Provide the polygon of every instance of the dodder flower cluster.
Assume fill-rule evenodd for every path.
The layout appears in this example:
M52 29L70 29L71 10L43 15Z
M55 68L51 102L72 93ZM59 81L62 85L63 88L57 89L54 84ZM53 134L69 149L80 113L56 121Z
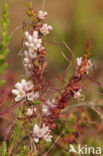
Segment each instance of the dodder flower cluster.
M21 83L17 83L14 88L17 88L12 90L12 93L16 95L15 101L19 101L24 100L28 103L28 102L32 102L32 106L26 109L26 114L28 118L35 117L33 116L34 112L37 116L38 115L38 111L34 104L35 100L37 100L41 102L40 100L42 96L41 90L43 89L44 81L42 77L43 77L44 70L46 66L46 64L44 60L44 57L46 53L43 42L42 37L43 36L48 35L52 29L52 26L49 25L45 23L45 19L47 15L47 12L43 11L39 11L38 13L34 13L33 10L29 13L29 16L35 17L37 21L37 22L32 23L32 30L30 31L26 31L24 36L24 43L25 47L24 54L24 65L26 69L26 72L29 77L29 80L27 81L23 79ZM70 79L67 85L64 89L64 91L61 95L56 97L56 99L51 100L47 100L42 104L44 105L39 104L39 113L42 117L42 123L40 120L40 124L35 124L33 127L33 138L36 144L40 141L39 140L43 139L47 142L51 141L52 138L51 131L52 130L56 128L56 121L59 117L59 115L61 111L61 109L64 109L66 105L70 103L71 97L78 99L82 97L81 93L82 89L80 83L80 81L84 79L88 73L89 69L92 65L91 61L89 58L89 53L88 49L90 49L91 45L89 43L89 48L87 49L86 53L83 57L77 58L73 76Z
M52 29L52 26L48 25L44 22L43 21L47 15L47 12L43 11L39 11L36 16L37 16L38 21L36 25L35 23L33 26L33 30L29 32L30 31L26 31L25 33L24 42L25 47L24 54L24 64L26 71L26 73L30 78L29 82L23 79L22 81L21 79L21 83L16 83L15 88L17 89L13 89L12 92L12 93L16 95L15 101L19 101L24 100L27 102L34 102L34 101L39 99L40 95L39 91L41 86L39 81L40 81L44 68L45 70L45 65L44 58L46 51L43 45L42 36L44 35L48 35ZM33 129L33 134L34 140L36 143L39 142L39 139L43 139L47 142L51 141L52 136L50 134L51 130L49 130L49 127L45 125L45 123L39 126L36 124ZM37 111L36 107L32 106L26 110L26 115L29 117L33 116L33 114L37 112ZM46 102L50 105L50 101ZM41 110L44 112L44 109Z
M33 132L34 140L36 143L39 142L39 139L43 139L47 142L50 142L52 137L52 135L50 135L51 129L50 131L48 126L44 126L46 125L44 123L43 126L40 128L36 123L33 128Z
M17 89L13 89L12 92L12 93L16 95L15 101L20 101L27 98L27 100L33 101L35 99L33 98L38 98L39 97L39 93L38 92L34 94L33 93L32 91L31 91L34 86L32 82L30 81L27 82L24 78L23 81L22 79L20 84L20 82L16 83L15 88ZM32 95L34 96L31 96Z
M63 95L61 95L56 98L57 100L57 104L54 106L57 106L53 108L51 113L48 114L48 118L44 117L45 122L49 123L49 125L51 129L55 129L56 128L56 124L55 122L59 117L60 111L66 107L66 105L70 104L70 101L72 97L76 99L81 99L82 96L81 93L82 90L80 82L85 78L88 73L89 70L92 66L91 60L89 58L90 54L90 50L92 47L92 45L90 41L87 46L87 48L86 52L84 56L80 58L77 58L76 65L75 67L73 76L71 77L68 84L65 88L63 93L61 94Z

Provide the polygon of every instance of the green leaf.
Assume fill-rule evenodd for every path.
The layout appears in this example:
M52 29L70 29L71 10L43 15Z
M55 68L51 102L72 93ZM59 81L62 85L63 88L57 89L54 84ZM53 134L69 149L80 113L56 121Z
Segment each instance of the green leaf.
M5 141L2 143L2 148L0 153L2 153L0 155L3 156L8 156L7 147L7 145Z
M8 30L7 30L9 22L8 13L8 5L6 4L3 5L2 17L0 19L1 28L0 35L1 36L0 43L0 76L2 74L4 70L8 67L8 65L6 62L5 64L7 56L7 55L9 52L8 46L10 38L8 34ZM5 85L5 81L3 80L0 81L0 85L1 87L4 83Z
M27 2L27 7L30 11L32 8L32 3L31 2Z
M12 138L13 138L12 143L12 145L16 145L15 144L21 133L21 126L20 125L16 125L15 129L14 130Z

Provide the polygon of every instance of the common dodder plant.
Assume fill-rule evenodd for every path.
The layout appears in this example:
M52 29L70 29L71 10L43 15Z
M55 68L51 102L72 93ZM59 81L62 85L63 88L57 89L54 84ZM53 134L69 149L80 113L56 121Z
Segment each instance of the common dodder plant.
M80 114L78 118L74 113L68 112L67 118L63 117L63 113L69 106L73 99L80 101L84 101L84 95L81 94L83 87L83 82L88 75L90 68L93 66L90 57L91 52L92 48L92 43L89 41L85 52L83 57L76 58L70 48L65 44L61 45L71 52L72 57L71 61L65 56L69 63L69 67L73 67L73 73L71 77L67 82L63 79L54 73L53 74L60 80L65 84L63 89L58 89L54 84L51 88L51 82L47 78L45 73L50 71L48 68L47 62L45 61L45 57L48 51L45 49L43 37L49 34L52 30L52 26L48 25L45 20L47 15L46 11L41 10L38 12L34 10L31 3L27 2L28 11L27 13L30 19L31 19L31 23L25 23L23 26L24 30L22 54L21 55L23 58L23 64L26 72L26 76L21 81L16 83L14 88L11 93L15 95L15 104L13 105L18 105L19 109L19 114L14 122L15 126L13 132L12 137L7 148L6 142L3 142L2 147L2 155L30 156L41 155L48 155L51 148L55 145L60 147L65 151L67 150L60 145L56 143L61 136L64 139L67 134L72 134L68 140L68 144L72 142L72 143L76 143L76 138L80 136L79 130L81 126L85 128L86 121L84 123L84 118L87 120L91 120L88 111L82 107L82 111L84 112L84 116ZM66 73L69 68L67 68L65 72ZM51 147L48 147L50 144L51 143Z

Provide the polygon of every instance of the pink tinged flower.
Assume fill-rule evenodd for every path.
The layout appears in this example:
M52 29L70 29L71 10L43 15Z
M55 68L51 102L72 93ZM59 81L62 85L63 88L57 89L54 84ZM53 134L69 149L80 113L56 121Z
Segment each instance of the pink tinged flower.
M22 90L18 90L14 89L13 91L12 89L12 93L16 95L15 101L17 102L22 100L25 96L25 92Z
M26 97L27 96L27 92L31 90L34 86L32 82L31 81L27 81L24 79L22 79L21 82L16 83L15 86L16 89L14 89L13 88L12 93L16 95L15 101L20 101Z
M43 139L47 142L51 142L52 135L50 135L51 129L50 131L48 126L44 126L46 125L44 123L42 128L43 134Z
M50 142L52 138L52 135L50 135L51 129L50 131L48 126L44 126L46 125L44 123L43 126L41 128L36 124L35 126L34 124L33 131L34 140L36 143L39 142L39 139L43 139L47 142Z
M33 82L31 81L27 81L25 87L26 92L27 91L31 90L34 86Z
M36 50L41 47L42 40L40 39L34 39L33 41L34 47L33 45L34 50Z
M42 107L42 111L45 115L49 115L50 113L48 105L43 105Z
M29 64L30 63L30 59L28 58L24 58L24 63Z
M33 64L28 64L28 68L31 69L33 68Z
M56 107L55 102L55 100L54 99L50 100L52 101L48 100L45 102L47 103L42 106L42 110L43 112L46 116L51 114L51 109L55 108Z
M41 33L44 35L48 35L52 29L52 26L48 25L45 23L45 25L44 23L40 29Z
M33 134L35 143L38 143L39 141L38 133L39 134L40 133L40 129L38 125L36 123L33 128ZM41 136L42 136L42 135L41 134Z
M48 134L47 135L43 135L45 136L43 137L46 142L51 142L52 141L52 137L54 136Z
M42 45L39 49L39 52L45 51L45 49Z
M38 13L38 17L40 20L44 20L47 15L47 12L45 11L40 10Z
M24 87L26 83L27 82L23 79L20 84L19 81L17 84L16 82L15 88L17 89L13 89L12 92L12 93L16 95L15 101L21 101L26 95L26 91L25 93Z
M55 108L56 107L55 102L55 100L53 98L50 102L50 100L46 100L48 101L46 102L48 105L49 106L52 108Z
M30 101L35 102L33 101L39 98L39 92L34 92L36 93L33 92L31 92L27 94L27 99Z
M35 113L36 112L36 108L28 108L27 111L27 116L32 116L34 112Z
M79 66L80 68L82 61L82 57L78 58L77 59L77 66Z
M76 92L74 92L74 97L75 99L79 99L82 95L81 94L81 89L80 89Z

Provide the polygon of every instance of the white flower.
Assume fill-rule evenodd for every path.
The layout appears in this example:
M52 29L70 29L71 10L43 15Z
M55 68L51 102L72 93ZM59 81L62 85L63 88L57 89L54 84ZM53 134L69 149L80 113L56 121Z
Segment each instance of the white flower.
M32 50L29 50L29 56L32 60L33 59L37 58L37 52Z
M53 98L50 102L50 100L46 100L48 101L46 102L48 105L49 106L52 108L55 108L56 107L55 102L55 100Z
M89 59L87 63L86 72L88 75L88 71L93 65L91 61L91 59ZM80 68L82 61L83 58L82 57L78 58L77 59L77 66L79 66Z
M24 58L24 62L25 64L29 64L30 63L30 59L28 58Z
M88 71L93 65L90 59L89 59L87 63L87 68L86 71L88 75Z
M27 30L25 33L25 37L28 38L29 34L29 32Z
M77 66L79 66L80 68L82 61L82 57L78 58L77 59Z
M20 101L26 97L28 91L30 91L34 86L32 82L31 81L27 81L24 79L20 81L22 82L21 83L19 82L15 84L15 88L17 89L13 89L12 92L12 93L16 95L15 101Z
M25 50L24 53L24 66L26 70L26 74L28 75L32 72L30 72L32 68L33 70L33 66L32 59L33 59L37 57L37 55L35 51L32 53L28 52L30 51Z
M28 108L27 111L27 116L32 116L35 111L36 113L36 108Z
M25 54L24 61L24 66L28 66L31 67L28 65L32 65L32 61L29 55L29 52L28 51L24 51L24 56Z
M32 81L26 81L26 83L25 87L24 87L26 92L27 92L33 88L34 87L34 83L33 85Z
M50 131L48 126L44 126L46 125L44 123L43 126L40 128L36 123L33 128L33 132L34 140L36 143L39 142L39 139L43 139L47 142L51 142L52 135L50 135L51 129Z
M37 58L37 54L36 51L32 51L28 50L30 51L25 50L24 53L24 66L25 66L27 71L30 72L30 69L34 68L33 67L32 59Z
M45 25L44 23L40 29L41 33L44 35L48 35L52 29L52 26L48 25L45 23Z
M74 93L74 97L75 99L79 99L82 95L81 94L81 89L78 90L78 91Z
M17 101L17 102L22 100L25 96L26 95L25 91L21 89L17 90L18 89L14 89L13 88L12 93L16 95L15 101Z
M34 44L33 42L34 46L35 51L36 50L41 47L42 40L40 39L34 39Z
M45 115L47 115L51 114L51 109L55 108L56 107L55 102L55 100L54 99L50 100L52 101L48 100L45 102L47 103L42 106L42 110Z
M36 93L33 92L31 92L27 94L27 98L28 100L33 102L34 100L39 98L39 92L34 92Z
M33 38L38 38L38 31L34 31L33 34Z
M32 35L29 32L28 33L27 32L25 33L26 40L28 40L24 44L26 45L29 51L29 52L33 52L34 50L38 50L41 47L41 44L42 44L42 40L38 38L38 31L34 31ZM29 33L29 34L28 34Z
M43 105L42 108L43 113L47 115L51 114L50 113L48 105Z
M51 142L51 140L53 136L48 134L47 135L43 135L45 136L43 137L46 142Z
M38 18L42 20L45 19L46 15L47 17L47 12L45 11L40 10L38 13Z

